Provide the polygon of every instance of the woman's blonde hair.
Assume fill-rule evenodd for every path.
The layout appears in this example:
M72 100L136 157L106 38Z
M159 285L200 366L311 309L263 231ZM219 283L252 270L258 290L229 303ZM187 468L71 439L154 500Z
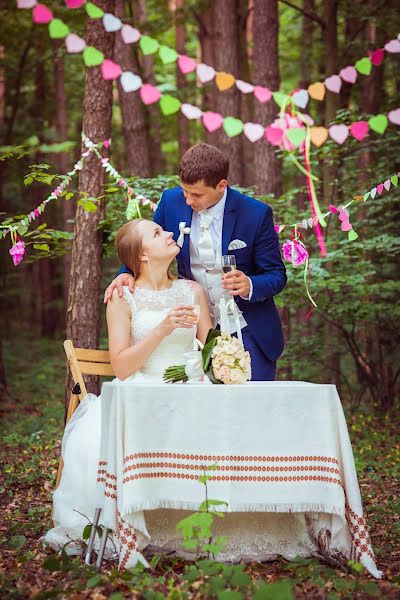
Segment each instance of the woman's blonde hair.
M146 221L146 219L138 218L124 224L118 231L116 237L116 247L120 261L128 267L133 273L136 279L140 275L141 269L141 257L143 253L143 237L139 231L138 225L142 222ZM173 281L174 277L171 265L169 265L167 274L169 279Z

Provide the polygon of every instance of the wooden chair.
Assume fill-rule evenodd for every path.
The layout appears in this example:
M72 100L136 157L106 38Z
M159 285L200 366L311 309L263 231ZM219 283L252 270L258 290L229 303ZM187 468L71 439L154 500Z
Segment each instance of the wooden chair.
M87 391L83 375L111 376L115 376L114 372L110 363L109 352L104 350L98 350L75 348L71 340L64 340L64 347L69 367L74 381L74 387L70 395L66 422L67 424L78 406L80 401L87 395ZM61 457L60 458L55 488L57 488L60 481L63 468L63 461Z

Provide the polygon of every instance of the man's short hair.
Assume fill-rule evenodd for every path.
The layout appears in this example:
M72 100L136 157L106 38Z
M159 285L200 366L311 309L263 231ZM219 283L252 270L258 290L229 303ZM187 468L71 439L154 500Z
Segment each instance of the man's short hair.
M181 182L192 185L203 180L206 186L215 188L220 181L228 178L229 168L229 160L225 153L214 146L203 143L199 143L189 148L183 156L180 163L179 170L179 175Z

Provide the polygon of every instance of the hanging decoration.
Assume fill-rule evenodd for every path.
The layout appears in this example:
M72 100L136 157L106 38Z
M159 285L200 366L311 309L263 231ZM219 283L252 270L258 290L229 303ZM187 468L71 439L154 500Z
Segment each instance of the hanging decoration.
M159 43L156 39L142 33L137 29L128 24L124 24L119 18L110 13L106 13L99 7L93 3L82 0L66 0L66 4L69 9L81 8L84 3L88 17L95 19L101 19L106 32L120 32L125 45L139 42L139 46L144 55L158 53L163 64L177 63L180 70L185 75L195 71L200 82L205 83L215 80L218 90L222 92L231 88L235 85L242 94L252 94L261 103L267 103L273 96L273 92L264 86L257 86L236 78L232 74L224 72L218 72L212 67L187 56L177 53L175 49ZM321 102L328 91L339 94L344 82L353 86L356 82L359 74L368 77L372 72L372 66L378 67L383 61L385 52L392 54L400 52L400 33L397 38L389 41L381 48L369 51L369 55L361 58L354 64L342 68L339 73L331 75L322 82L315 82L309 85L307 89L301 89L296 92L293 99L295 105L299 108L305 108L311 98ZM18 0L18 8L34 8L33 20L38 23L51 23L51 12L42 4L38 4L33 0ZM65 37L61 32L61 27L58 23L59 37ZM35 12L39 6L39 11Z
M124 91L128 93L139 90L143 104L149 105L159 102L162 113L167 116L175 114L180 111L190 120L200 120L207 131L212 132L222 128L228 137L234 137L242 133L253 143L264 138L274 145L280 145L282 136L286 132L278 126L269 125L266 129L261 123L245 122L231 116L225 117L218 113L210 111L203 112L199 107L186 103L182 104L178 99L168 94L162 94L158 88L149 84L144 84L138 75L130 71L123 71L119 64L105 57L96 47L87 46L85 40L74 33L59 19L54 19L51 11L43 4L28 2L29 6L23 0L17 5L21 8L33 8L33 22L49 24L49 36L64 39L68 51L72 53L81 53L86 67L100 67L103 78L107 80L119 80ZM253 92L258 101L267 103L272 97L279 107L289 102L295 107L304 109L307 105L310 97L321 101L325 98L326 89L339 93L341 88L341 78L348 83L355 82L358 72L367 75L370 71L368 65L379 65L384 55L384 50L391 53L400 52L400 42L397 38L387 43L384 49L378 49L371 54L371 58L364 57L358 61L354 67L350 66L341 70L340 75L333 75L327 78L324 83L318 82L311 84L307 90L299 89L288 95L278 91L273 92L261 86L257 86L235 79L232 75L222 72L218 73L210 66L198 63L184 55L179 55L172 49L159 44L157 40L142 34L113 15L104 11L91 2L86 2L85 7L89 18L102 19L106 31L120 31L125 43L139 42L143 54L152 54L158 51L164 64L176 61L183 66L182 71L188 73L195 63L198 76L202 84L215 78L220 90L230 89L235 83L243 93ZM360 121L350 124L335 124L328 127L311 127L310 138L313 145L320 147L327 141L328 137L341 146L350 135L361 142L368 134L370 130L381 135L386 131L389 123L400 126L400 108L396 108L387 114L373 115L368 121ZM303 133L294 130L289 134L295 143ZM70 8L81 6L82 2L72 0L66 5Z

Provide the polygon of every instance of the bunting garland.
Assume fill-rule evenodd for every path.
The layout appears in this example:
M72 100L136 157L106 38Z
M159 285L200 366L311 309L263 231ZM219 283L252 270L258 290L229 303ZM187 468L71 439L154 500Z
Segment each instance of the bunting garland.
M203 84L214 80L219 92L225 91L235 86L243 95L252 93L259 103L266 103L274 97L274 92L266 87L254 85L239 79L230 73L218 72L211 66L200 62L186 55L180 54L170 47L159 43L156 39L142 33L137 29L128 24L124 24L121 19L110 13L106 13L94 3L81 0L66 0L66 4L69 9L81 8L84 4L88 16L93 19L101 19L106 32L120 32L125 45L139 42L139 46L144 55L148 55L158 53L163 64L176 63L183 74L195 72L199 81ZM338 74L329 75L323 82L319 81L310 84L307 89L297 89L293 95L293 102L299 108L305 109L310 99L322 101L325 97L327 91L339 94L344 82L353 86L356 82L359 74L368 77L373 71L373 66L378 67L384 59L385 52L391 54L400 53L400 33L396 39L389 40L384 47L369 51L369 56L365 56L357 60L355 64L342 68ZM33 22L49 24L49 28L51 37L64 38L68 52L74 53L83 51L86 45L85 41L75 34L69 32L69 28L59 19L54 19L52 12L43 4L37 4L36 0L17 0L18 8L33 8Z
M145 106L159 102L162 113L166 116L175 114L180 110L188 120L200 120L205 128L211 133L222 128L228 137L234 137L242 133L253 143L264 138L273 145L280 145L281 139L286 133L273 125L266 127L260 123L244 122L237 118L210 111L203 112L199 107L186 103L182 103L174 96L161 93L157 87L143 82L140 76L130 71L123 71L119 64L104 57L103 53L93 46L87 46L85 40L74 33L59 19L55 19L52 12L43 4L38 4L32 0L21 0L18 4L20 8L33 8L33 21L39 24L48 24L50 37L64 39L69 53L81 53L86 67L100 67L103 78L107 80L115 80L119 79L123 90L127 93L139 90L140 96ZM355 122L350 125L342 124L334 124L328 128L311 126L310 135L311 143L317 147L325 143L329 137L339 145L343 144L350 135L361 142L368 134L370 130L382 135L386 130L389 124L400 125L400 108L395 108L386 115L382 114L372 116L368 121L363 120ZM103 11L93 3L86 2L85 7L90 18L106 20L106 31L120 31L128 44L136 38L141 41L146 53L154 53L158 48L166 60L167 55L172 59L172 50L164 46L160 47L157 40L144 36L116 17ZM308 91L298 89L289 96L278 91L265 93L259 86L254 86L254 93L259 101L267 101L269 93L280 107L290 104L294 112L295 107L304 108L308 102ZM311 97L322 100L325 94L324 86L320 81L311 85ZM226 73L215 73L215 78L224 89L228 89L228 79L234 77ZM292 128L288 142L299 145L296 141L305 135L300 128L297 132ZM400 40L391 40L385 47L388 52L400 52ZM204 82L212 74L207 65L201 65L201 71ZM369 58L357 62L359 73L364 68ZM71 8L84 4L71 0L74 5L66 3ZM187 67L189 63L181 58L180 63ZM376 56L374 65L379 63Z

